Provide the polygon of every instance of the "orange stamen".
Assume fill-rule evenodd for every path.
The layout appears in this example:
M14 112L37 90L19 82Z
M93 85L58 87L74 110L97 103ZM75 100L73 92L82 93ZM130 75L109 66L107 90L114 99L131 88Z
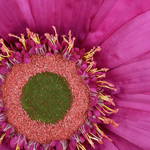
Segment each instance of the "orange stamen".
M51 45L55 45L55 44L58 40L58 36L55 26L52 26L54 30L55 34L55 36L53 35L48 34L50 33L46 33L44 34L48 40L53 44Z
M62 36L64 41L67 43L68 43L68 48L67 49L69 53L70 53L70 52L74 45L75 38L74 36L71 40L71 31L70 29L68 34L69 36L68 40L69 39L68 41L65 37L65 35Z
M26 28L26 30L29 38L30 37L35 43L36 44L40 44L40 42L39 35L34 33L29 30L31 29Z
M19 40L23 45L26 50L27 50L25 41L24 34L21 34L21 38L17 36L12 34L8 34L9 36L14 37L18 39L19 39Z

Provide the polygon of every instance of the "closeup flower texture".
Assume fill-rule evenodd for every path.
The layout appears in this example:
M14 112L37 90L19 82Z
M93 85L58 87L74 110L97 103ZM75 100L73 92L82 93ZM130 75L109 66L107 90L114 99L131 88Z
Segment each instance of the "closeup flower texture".
M77 72L84 80L84 84L90 89L90 107L84 116L87 116L83 124L67 139L54 139L49 143L41 143L37 141L31 141L22 133L17 133L14 128L7 120L5 113L12 109L3 107L4 100L9 96L3 96L3 89L1 89L0 108L0 150L64 150L71 150L75 149L82 150L150 150L150 69L150 5L150 0L61 0L57 1L51 0L1 0L0 3L0 64L0 86L3 87L3 83L7 80L7 73L15 66L33 63L36 59L41 60L45 63L47 59L57 60L58 67L53 67L57 70L62 67L61 60L74 61L78 68ZM17 77L9 79L11 84L18 84L20 80L16 81ZM52 67L56 65L53 61L49 63ZM20 121L15 118L16 124ZM85 104L81 101L81 107ZM6 87L6 91L10 91Z

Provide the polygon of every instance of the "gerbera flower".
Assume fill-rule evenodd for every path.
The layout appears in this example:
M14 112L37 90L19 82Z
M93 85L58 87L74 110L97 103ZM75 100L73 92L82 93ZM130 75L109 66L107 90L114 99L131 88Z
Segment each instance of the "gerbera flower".
M69 30L71 30L72 36L76 38L76 41L72 40L74 46L80 49L85 48L86 51L90 51L94 47L100 46L101 50L95 53L93 61L97 63L96 66L98 70L102 68L109 68L106 74L105 81L106 81L114 85L117 91L110 90L106 87L105 94L110 95L116 105L115 109L120 109L117 113L109 115L109 119L101 116L101 122L98 126L107 135L108 139L104 138L103 140L103 144L98 144L99 137L92 133L96 131L90 132L93 134L85 144L86 149L92 150L94 145L96 149L112 150L123 149L139 150L142 149L150 149L149 140L150 142L150 107L149 103L150 87L149 66L150 58L150 48L149 44L150 32L149 23L150 25L150 10L149 1L135 0L126 1L128 0L83 1L50 1L29 1L25 0L7 1L1 0L0 3L0 28L0 36L5 40L0 42L6 44L2 46L13 47L18 40L7 35L11 33L19 37L22 32L26 36L26 28L29 28L33 33L38 33L40 37L47 33L51 34L53 31L52 25L56 27L58 36L58 40L60 43L67 38L60 38L64 35L67 35ZM79 139L79 135L77 131L70 140L73 146L78 142L83 140L83 144L86 136L84 133L88 133L90 128L90 124L86 123L86 129L84 124L79 130L83 138ZM15 60L26 63L29 63L29 55L22 51L22 55L13 55L10 51L5 49L2 54L5 56L11 55L10 62ZM25 137L19 134L13 138L15 145L22 147L25 142ZM93 123L98 121L94 118L100 113L96 110L89 110L88 116ZM5 134L0 135L4 140L0 148L3 150L11 149L5 140ZM0 69L5 74L10 70L11 66L4 62ZM65 141L59 141L54 140L50 145L52 146L59 145L66 145ZM113 122L113 120L120 125L116 128L106 123L108 122ZM38 143L30 142L28 148L38 147ZM12 126L8 126L6 134L13 132ZM4 75L0 75L0 82L4 83ZM0 114L4 120L0 120L2 123L5 119L4 114ZM95 100L97 95L93 94L91 98ZM91 90L94 92L94 86L91 86ZM40 44L37 37L36 44ZM21 139L19 145L16 140ZM32 53L36 53L34 48ZM79 144L79 148L84 148ZM98 107L96 102L94 106ZM21 41L22 45L25 41ZM110 138L112 142L108 140Z

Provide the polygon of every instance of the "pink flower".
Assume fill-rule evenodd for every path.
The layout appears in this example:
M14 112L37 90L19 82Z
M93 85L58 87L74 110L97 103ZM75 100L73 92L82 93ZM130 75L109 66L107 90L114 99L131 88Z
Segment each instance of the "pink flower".
M104 117L105 122L101 127L107 136L113 140L113 143L104 138L103 145L95 141L95 150L118 150L139 150L143 149L147 150L150 149L150 88L150 41L149 43L150 35L150 9L149 0L86 0L88 1L81 0L77 1L67 0L63 1L61 0L57 1L51 0L48 1L44 0L20 0L13 1L0 0L0 36L9 44L16 42L16 39L8 36L9 32L18 36L22 33L26 33L26 28L28 28L41 36L45 33L53 33L53 29L51 28L54 24L57 30L59 39L63 35L67 35L69 30L71 30L74 38L76 38L75 43L75 47L84 48L88 51L94 46L101 46L101 51L97 52L94 59L98 68L110 68L106 75L106 80L115 85L117 92L107 90L107 93L110 94L119 110L117 114L110 115L110 118L116 121L120 125L116 128L110 125L107 125L107 121L113 122ZM10 66L4 61L5 67L0 66L0 84L3 83L4 74L9 71ZM82 144L82 139L79 139L80 135L76 134L76 137L72 137L69 147L75 147L77 140L80 140ZM96 122L98 121L93 117L101 115L95 110L89 110L88 116ZM28 54L23 53L15 56L11 59L18 57L18 61L22 58L24 58L24 62L28 63ZM95 90L95 81L94 80L85 80L85 82L89 84L93 93ZM3 141L1 148L3 150L13 150ZM0 125L6 120L5 115L1 113ZM34 142L29 145L28 149L32 149L33 146L40 146ZM51 144L58 147L61 142L55 141ZM91 145L87 144L86 146L87 150L91 150L93 149ZM94 94L92 106L96 106L95 98ZM79 74L86 75L81 70ZM57 47L53 47L54 52ZM91 132L95 133L94 128ZM20 146L23 146L20 141ZM32 53L36 53L34 50Z

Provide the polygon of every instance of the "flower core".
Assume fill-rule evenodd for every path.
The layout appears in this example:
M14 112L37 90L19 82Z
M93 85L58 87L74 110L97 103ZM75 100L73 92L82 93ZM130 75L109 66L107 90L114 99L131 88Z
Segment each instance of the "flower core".
M23 88L21 99L21 103L24 109L27 113L31 120L40 120L40 122L45 123L53 124L58 121L62 119L67 112L67 111L70 107L71 106L72 98L71 92L68 86L65 78L57 75L57 74L47 72L43 72L45 73L37 74L30 78L26 84Z
M0 122L2 132L7 134L2 134L3 139L5 139L10 143L11 147L15 147L18 149L22 148L29 149L40 149L45 150L52 149L61 149L65 150L69 148L70 149L78 149L85 150L87 145L90 144L95 149L95 142L103 145L103 138L107 138L109 141L113 141L103 132L102 124L112 124L114 128L119 125L109 118L109 114L117 113L118 109L114 110L111 105L116 106L112 99L109 95L105 93L105 89L116 90L113 85L108 82L104 80L106 73L109 70L106 68L96 68L96 63L93 56L96 52L102 50L99 46L85 52L85 48L81 49L74 47L74 43L75 39L71 37L71 30L68 34L68 39L63 35L63 39L60 44L58 40L58 35L54 26L55 35L51 35L48 33L44 33L45 37L39 37L39 35L30 31L31 30L27 29L28 38L26 40L24 35L21 33L21 38L14 35L9 33L9 35L18 39L20 43L15 43L15 47L12 46L8 48L5 45L4 41L1 38L0 43L2 44L1 51L0 59L1 63L0 70L0 86L4 83L5 79L5 75L9 72L13 65L19 64L20 66L22 65L18 63L24 63L29 64L31 61L37 65L36 69L41 71L43 68L47 69L47 64L42 65L34 61L34 56L42 62L46 60L46 58L48 62L51 57L49 56L61 55L65 60L73 62L76 66L77 70L76 72L84 81L84 85L86 85L90 91L90 100L91 106L88 110L87 117L84 123L83 123L77 128L69 139L60 139L54 138L49 144L45 144L41 145L36 141L27 141L27 140L24 134L15 134L14 128L10 124L6 124L6 118L3 112L4 110L2 100L0 100L1 107ZM57 66L64 68L60 62L58 62ZM78 104L75 108L81 110ZM82 107L84 107L84 103L81 103ZM21 120L15 120L15 123ZM60 126L64 129L65 129L65 126ZM56 71L57 73L57 67L55 67ZM76 110L72 113L75 114ZM72 77L72 75L68 77ZM8 96L4 96L4 98ZM51 63L48 64L51 65ZM67 72L67 70L64 71Z

